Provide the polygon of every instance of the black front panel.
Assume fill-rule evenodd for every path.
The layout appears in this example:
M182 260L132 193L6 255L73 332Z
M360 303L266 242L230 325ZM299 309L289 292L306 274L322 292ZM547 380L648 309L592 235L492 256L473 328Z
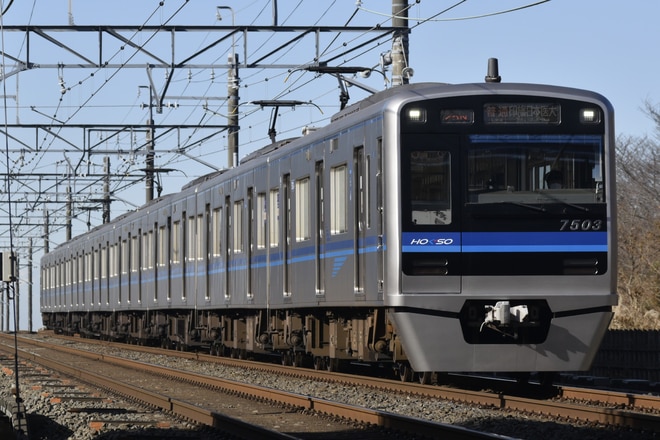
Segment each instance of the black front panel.
M401 141L402 247L403 273L410 275L599 275L607 272L607 223L603 110L591 103L542 97L500 96L472 96L412 103L403 108Z

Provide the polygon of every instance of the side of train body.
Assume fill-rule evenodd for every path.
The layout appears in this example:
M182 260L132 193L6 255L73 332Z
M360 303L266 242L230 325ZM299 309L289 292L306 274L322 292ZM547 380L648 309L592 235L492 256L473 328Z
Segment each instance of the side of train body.
M71 333L182 348L204 348L221 355L278 354L285 363L299 364L310 358L317 368L336 368L341 361L392 363L406 371L547 371L588 370L611 319L616 297L616 261L613 110L605 98L590 92L557 87L520 84L416 84L390 89L344 109L325 127L297 139L275 143L246 157L238 167L200 178L176 193L164 196L64 244L43 257L41 275L41 310L46 327Z

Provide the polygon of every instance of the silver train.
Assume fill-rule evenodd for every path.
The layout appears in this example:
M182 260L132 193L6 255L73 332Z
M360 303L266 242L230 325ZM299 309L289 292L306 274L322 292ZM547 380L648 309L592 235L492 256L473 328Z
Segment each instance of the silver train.
M613 109L606 99L593 92L543 85L489 83L454 85L423 83L389 89L348 107L333 117L330 124L296 139L274 143L246 157L239 166L192 181L178 193L167 195L63 244L41 259L41 312L47 328L93 337L183 349L198 349L225 356L276 355L285 364L306 365L333 370L348 362L390 364L406 379L413 372L426 376L428 372L547 372L588 370L616 306L616 243Z

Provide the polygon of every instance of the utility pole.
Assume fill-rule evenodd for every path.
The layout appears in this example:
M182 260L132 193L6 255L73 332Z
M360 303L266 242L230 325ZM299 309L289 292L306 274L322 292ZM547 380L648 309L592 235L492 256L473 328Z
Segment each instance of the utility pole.
M239 116L238 118L239 90L238 63L238 55L234 51L229 57L230 67L228 73L228 113L227 117L228 133L228 168L238 165L239 134L238 132Z
M238 165L238 150L239 146L238 131L238 126L239 120L238 115L239 93L239 76L238 72L239 58L236 52L235 42L235 38L232 34L232 51L228 58L229 69L228 70L227 95L227 114L228 136L228 169ZM219 10L230 10L232 18L232 27L235 27L235 13L232 7L226 6L217 6L217 20L223 20ZM272 6L276 11L276 3Z
M44 254L47 254L49 251L49 244L50 240L49 235L49 220L50 222L48 210L44 210L44 230L43 234L44 242Z
M102 220L104 224L110 222L110 157L105 155L104 160L104 172L105 174L103 186L103 209ZM151 194L153 198L153 187L152 185ZM149 197L148 193L146 197Z
M33 242L31 236L28 241L28 260L27 264L28 272L28 332L31 333L33 332L33 322L32 318L33 314L33 304L32 306L33 298Z
M146 202L153 200L154 190L153 192L154 178L154 135L155 129L153 115L153 86L149 85L149 119L147 123L149 126L146 137L146 152L147 150L145 165L146 180L145 184L146 190Z
M69 184L66 189L66 241L71 240L72 236L72 192L71 187Z
M396 86L410 83L409 80L412 75L412 70L409 66L408 15L408 0L392 0L392 26L406 28L405 30L395 32L393 35L392 52L392 85Z

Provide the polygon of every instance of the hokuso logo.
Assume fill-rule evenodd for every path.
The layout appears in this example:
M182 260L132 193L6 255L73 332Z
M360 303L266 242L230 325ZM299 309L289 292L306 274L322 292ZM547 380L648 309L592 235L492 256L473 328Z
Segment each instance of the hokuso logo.
M423 238L414 238L410 240L410 245L450 245L455 241L451 238L435 238L431 239Z

